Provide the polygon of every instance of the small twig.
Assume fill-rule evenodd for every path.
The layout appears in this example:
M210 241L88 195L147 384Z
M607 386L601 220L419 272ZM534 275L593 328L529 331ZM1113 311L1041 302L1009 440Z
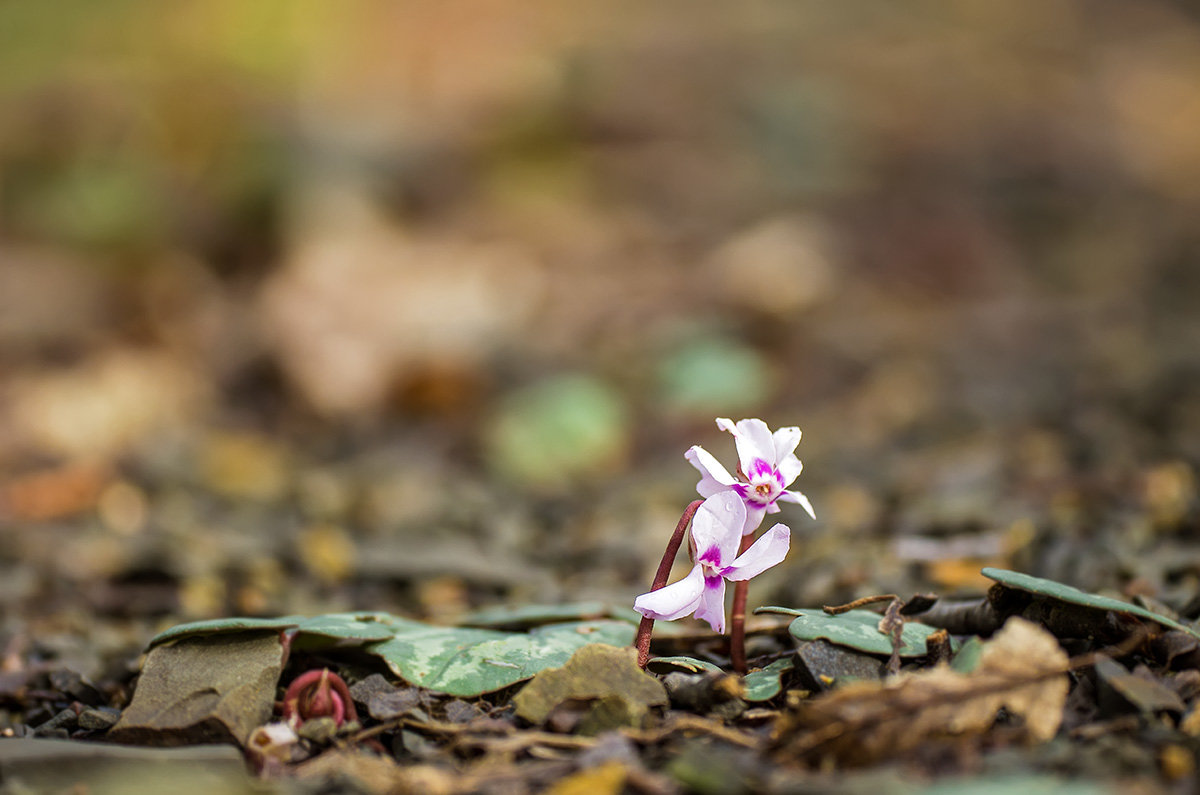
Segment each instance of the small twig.
M537 746L542 746L565 749L589 749L597 743L597 739L593 737L557 734L539 731L522 731L508 735L496 737L472 737L468 735L459 735L452 743L457 746L469 745L478 748L485 748L492 753L513 753Z
M1123 731L1137 730L1141 723L1141 716L1135 714L1123 716L1109 720L1076 727L1068 732L1068 736L1073 739L1084 740L1091 740L1105 735Z
M356 742L403 728L409 728L432 734L449 735L457 735L470 732L503 734L512 730L511 725L491 719L486 725L475 721L465 723L451 723L433 720L422 720L405 716L401 716L383 722L375 726L359 731L349 738L349 742Z
M903 645L903 631L905 623L904 618L900 613L903 604L898 597L890 602L878 626L879 631L889 636L892 644L892 653L887 666L888 674L895 675L899 673L901 662L900 652Z
M650 590L655 591L665 586L686 530L698 508L704 503L700 500L695 500L686 507L667 546ZM655 620L643 615L633 644L638 653L637 658L639 667L644 669L649 660L651 635Z
M682 731L699 731L732 744L750 748L761 748L762 739L752 734L727 727L715 721L684 713L676 716L662 726L649 730L625 730L621 732L636 742L644 744L654 744L669 738Z
M900 597L894 594L879 595L866 597L858 599L846 604L835 606L823 606L823 611L829 615L839 615L861 607L886 601L896 600Z

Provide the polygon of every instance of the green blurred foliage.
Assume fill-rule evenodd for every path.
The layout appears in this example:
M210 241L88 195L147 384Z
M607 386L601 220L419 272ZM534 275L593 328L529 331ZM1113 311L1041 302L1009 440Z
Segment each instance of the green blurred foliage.
M763 405L770 396L774 379L763 357L754 349L725 338L712 336L699 338L688 343L662 360L659 370L660 389L666 409L673 413L685 413L696 417L731 416L753 411L755 407Z
M587 476L610 472L620 463L629 444L629 416L621 396L599 379L583 375L568 374L554 376L516 391L504 399L486 432L489 461L498 473L531 488L556 488L579 483Z

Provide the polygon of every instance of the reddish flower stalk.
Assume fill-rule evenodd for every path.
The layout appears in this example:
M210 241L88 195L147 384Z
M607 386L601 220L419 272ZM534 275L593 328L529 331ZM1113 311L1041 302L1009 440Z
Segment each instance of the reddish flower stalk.
M689 504L683 513L667 546L651 587L651 591L658 590L665 586L675 559L684 537L685 532L697 510L702 504L702 500L695 500ZM638 666L644 669L649 660L651 634L655 620L644 615L639 625L633 646L638 650Z
M302 723L315 717L332 717L338 727L347 721L357 721L357 715L353 700L343 679L328 669L307 671L296 678L287 689L283 701L282 713L286 721Z
M747 674L747 665L745 651L745 616L748 587L748 581L737 581L735 585L732 606L732 614L730 628L730 651L731 665L736 673L743 675ZM753 534L747 534L742 537L741 545L739 554L746 551L751 545L753 541Z

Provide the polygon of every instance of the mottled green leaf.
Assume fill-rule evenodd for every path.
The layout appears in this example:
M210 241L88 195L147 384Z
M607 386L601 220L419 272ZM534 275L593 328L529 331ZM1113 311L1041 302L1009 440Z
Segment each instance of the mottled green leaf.
M252 618L236 617L188 623L171 628L154 637L150 642L151 646L183 637L254 630L295 630L297 643L310 646L326 644L330 641L356 640L364 642L393 637L397 628L418 623L384 613L339 613L313 617L289 616L274 618Z
M743 680L745 691L743 697L746 701L756 702L769 700L779 694L782 689L782 676L794 669L794 659L791 655L773 662L761 670L751 672L746 675Z
M624 622L594 621L551 625L535 629L529 633L507 633L483 629L425 627L397 633L393 639L370 645L367 650L381 657L395 673L411 684L458 696L471 696L494 691L529 678L545 668L562 666L580 648L591 643L605 643L618 646L628 645L633 641L634 627Z
M1023 573L989 567L982 570L983 575L1007 587L1057 599L1069 603L1097 609L1127 613L1156 622L1163 626L1191 634L1200 639L1200 631L1165 616L1153 612L1145 608L1112 598L1085 592L1074 587L1051 580L1037 577Z
M298 647L360 646L364 652L380 657L395 673L411 684L459 696L471 696L494 691L524 680L545 668L563 665L577 649L594 642L622 646L631 644L635 630L632 622L608 620L560 623L539 627L527 633L474 628L435 626L383 613L347 613L311 617L290 616L276 619L232 618L186 624L165 631L151 640L152 647L169 641L213 635L234 635L250 631L294 630L293 644Z
M762 606L754 609L753 614L776 614L789 615L794 617L804 615L813 612L812 610L801 610L779 606Z
M381 613L340 613L307 618L298 623L296 630L297 640L301 640L305 635L314 635L337 640L374 641L387 639L394 636L397 631L420 623Z
M789 632L798 639L804 641L820 639L873 654L892 654L892 638L878 630L881 615L865 610L852 610L839 615L829 615L820 610L807 611L795 611L797 616L789 626ZM900 653L901 657L919 657L927 654L925 640L936 628L912 622L905 622ZM786 612L781 609L774 609L770 612Z
M234 617L186 623L172 627L160 633L150 640L149 646L153 647L168 641L186 637L213 634L221 634L255 630L285 630L296 626L307 618L303 616L287 616L276 618L256 618Z

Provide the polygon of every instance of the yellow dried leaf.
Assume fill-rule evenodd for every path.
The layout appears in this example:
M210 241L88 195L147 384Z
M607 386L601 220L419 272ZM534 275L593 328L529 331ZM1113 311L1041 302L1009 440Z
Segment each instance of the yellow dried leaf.
M322 523L309 527L301 533L298 539L297 551L308 570L325 582L334 583L342 581L353 573L356 563L356 550L353 539L343 528L335 525Z
M616 795L623 791L628 774L626 767L621 762L612 761L593 767L582 770L559 781L548 792L552 795Z

